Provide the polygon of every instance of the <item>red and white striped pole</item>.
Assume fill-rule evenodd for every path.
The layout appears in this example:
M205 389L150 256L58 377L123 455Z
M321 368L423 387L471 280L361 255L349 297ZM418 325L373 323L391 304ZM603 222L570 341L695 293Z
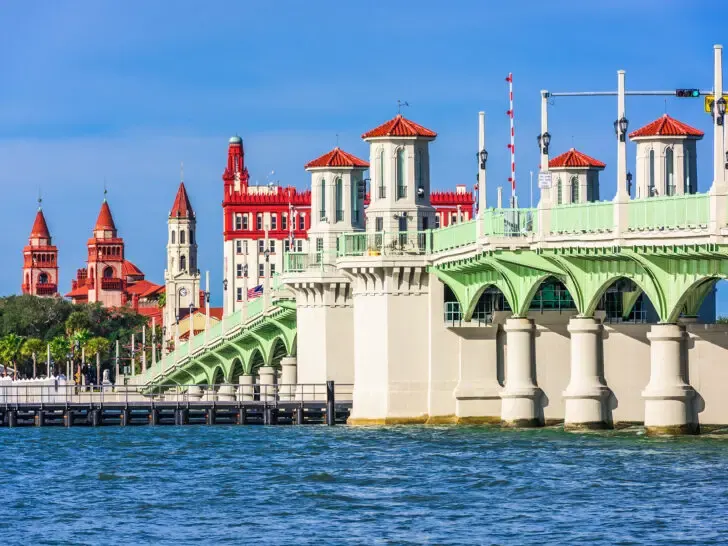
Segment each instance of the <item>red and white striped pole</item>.
M511 157L511 175L508 180L511 184L512 192L510 206L515 208L515 190L516 186L515 165L515 140L514 117L513 92L513 76L510 72L506 80L509 84L509 109L507 113L510 121L510 142L508 146Z

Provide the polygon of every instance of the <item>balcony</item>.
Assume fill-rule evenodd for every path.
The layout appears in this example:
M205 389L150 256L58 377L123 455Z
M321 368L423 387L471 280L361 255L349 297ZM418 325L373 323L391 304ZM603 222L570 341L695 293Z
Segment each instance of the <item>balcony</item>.
M381 256L423 255L432 253L432 231L407 232L385 232L381 231L372 233L361 232L339 235L338 252L339 257L352 256Z
M36 295L41 296L48 296L53 295L57 293L57 285L54 283L38 283L36 286Z
M101 286L102 290L121 290L123 285L122 279L116 278L101 278Z

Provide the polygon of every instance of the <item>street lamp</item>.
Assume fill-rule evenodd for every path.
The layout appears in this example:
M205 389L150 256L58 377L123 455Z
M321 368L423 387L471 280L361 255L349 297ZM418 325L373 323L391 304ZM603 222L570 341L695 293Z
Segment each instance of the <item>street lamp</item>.
M224 292L225 291L227 291L228 287L228 280L225 278L223 281Z
M486 167L487 160L488 156L488 151L484 149L480 149L482 150L477 154L476 155L479 160L480 164L480 169L485 169Z
M628 121L623 115L619 120L615 120L614 123L615 134L618 134L620 142L625 142L626 138L626 134L628 126Z
M728 170L728 150L725 154L725 169Z
M724 118L726 111L726 101L724 97L720 97L716 102L718 116L716 120L717 125L723 125Z
M544 154L549 154L549 148L551 136L549 132L545 131L544 133L537 136L537 140L540 151Z
M248 265L247 263L243 265L243 277L247 278L248 276Z
M628 172L626 176L627 183L628 195L632 196L631 195L631 192L633 176L631 172Z
M267 247L264 252L264 255L266 263L269 261L270 250Z

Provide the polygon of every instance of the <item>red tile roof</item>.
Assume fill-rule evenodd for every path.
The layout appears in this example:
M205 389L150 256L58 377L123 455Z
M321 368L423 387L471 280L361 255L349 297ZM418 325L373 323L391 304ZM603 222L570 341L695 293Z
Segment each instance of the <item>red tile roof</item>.
M400 113L396 117L373 129L361 135L363 139L391 136L400 137L417 137L434 138L438 135L435 132L405 118Z
M663 114L663 116L643 127L634 131L628 135L630 138L656 136L678 136L702 138L704 134L703 132L671 117L667 114Z
M135 294L142 298L147 297L156 293L164 287L151 282L146 280L141 280L128 285L127 292L131 294Z
M34 223L32 227L30 237L33 238L50 238L49 230L43 213L41 209L39 208L36 215Z
M161 325L163 321L162 316L162 309L158 307L140 307L136 310L139 314L146 317L150 319L150 324L152 319L156 319L156 324Z
M87 285L81 285L67 293L64 297L71 298L79 298L88 297L88 293L89 289Z
M122 264L122 274L124 277L129 276L143 276L144 274L137 266L128 260L124 260Z
M98 216L94 230L97 231L116 231L116 227L108 204L106 200L104 199Z
M194 213L183 181L181 182L178 189L172 209L170 213L170 218L174 217L189 218L193 217Z
M549 167L586 168L597 168L602 169L606 167L605 163L598 160L571 148L570 150L554 158L549 161Z
M305 165L305 169L313 168L332 167L342 167L365 168L369 168L369 163L336 147L331 151L309 162Z

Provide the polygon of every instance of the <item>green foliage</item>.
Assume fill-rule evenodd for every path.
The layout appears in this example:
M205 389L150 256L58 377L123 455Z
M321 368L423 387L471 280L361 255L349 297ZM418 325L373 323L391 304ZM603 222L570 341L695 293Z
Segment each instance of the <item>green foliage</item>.
M87 313L83 311L73 311L68 317L65 322L65 327L67 335L72 336L77 332L82 331L88 331L91 327L91 320Z
M165 307L166 305L166 292L164 292L159 295L158 302L158 307L161 309Z
M716 319L716 323L719 324L728 324L728 317L724 316L721 316Z
M58 336L50 340L49 346L50 345L51 358L58 363L63 362L66 358L70 351L70 343L68 339L62 336Z
M101 337L95 337L90 339L86 342L85 347L86 354L89 359L94 358L98 354L102 356L106 356L109 351L111 344L109 340L105 338Z
M9 365L17 370L17 362L21 355L22 346L24 342L24 338L13 333L11 333L0 339L0 360L4 364Z
M38 338L28 338L23 344L20 352L21 360L18 365L19 372L27 376L31 376L33 371L32 364L33 356L35 355L37 361L42 361L46 353L46 343L42 340Z

